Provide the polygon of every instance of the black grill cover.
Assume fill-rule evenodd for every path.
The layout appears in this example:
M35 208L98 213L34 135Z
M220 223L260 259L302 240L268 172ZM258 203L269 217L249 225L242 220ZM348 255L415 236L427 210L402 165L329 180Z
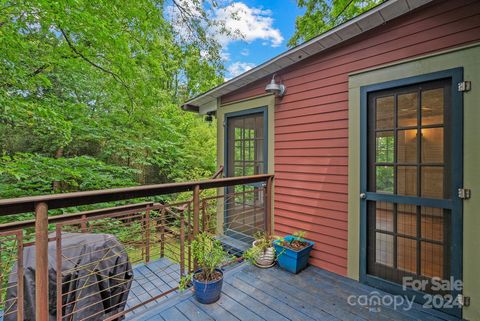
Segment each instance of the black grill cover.
M126 252L123 246L114 236L108 234L62 233L62 266L63 320L77 321L82 320L102 320L124 310L132 281L132 269ZM35 246L24 247L24 278L25 282L24 299L24 321L35 321ZM49 264L49 321L55 321L57 308L56 297L56 241L51 241L48 246ZM7 290L7 300L17 297L17 286ZM9 278L9 284L17 284L16 264ZM16 312L5 316L4 321L17 321ZM53 238L56 234L52 234L48 237ZM11 309L16 311L16 305Z

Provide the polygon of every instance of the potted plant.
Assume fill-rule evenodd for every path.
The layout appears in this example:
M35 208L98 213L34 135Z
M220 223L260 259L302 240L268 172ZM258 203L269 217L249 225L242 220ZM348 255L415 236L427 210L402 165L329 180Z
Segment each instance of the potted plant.
M273 241L274 246L277 253L277 259L280 267L288 271L296 274L303 270L307 266L310 253L315 243L305 239L305 232L299 231L291 235L286 236L282 239Z
M220 298L223 282L223 273L220 267L227 259L227 254L223 249L221 243L212 236L205 232L198 234L191 244L192 254L198 265L198 269L194 272L182 278L179 286L180 290L184 290L191 282L193 285L195 296L198 302L205 304L209 304L215 302Z
M268 268L274 266L275 256L275 249L273 245L274 237L264 233L259 232L255 236L255 241L253 241L251 248L247 250L244 254L244 258L248 260L253 264L261 268Z

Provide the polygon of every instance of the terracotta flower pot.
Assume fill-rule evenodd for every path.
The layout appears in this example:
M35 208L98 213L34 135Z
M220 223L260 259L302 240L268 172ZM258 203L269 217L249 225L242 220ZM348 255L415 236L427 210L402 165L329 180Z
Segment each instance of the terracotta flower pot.
M255 262L257 266L264 267L268 267L272 266L275 259L275 250L273 246L268 248L263 252L262 252L255 258ZM258 241L254 241L252 246L256 246L256 245Z

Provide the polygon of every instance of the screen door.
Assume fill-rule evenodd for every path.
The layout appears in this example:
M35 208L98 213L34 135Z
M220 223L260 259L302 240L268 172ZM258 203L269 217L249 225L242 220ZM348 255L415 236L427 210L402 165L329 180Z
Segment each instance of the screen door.
M226 119L226 152L227 176L231 177L236 176L248 176L266 173L267 159L266 150L266 109L262 108L249 111L246 114L242 113L227 114ZM264 230L265 226L264 194L262 184L249 184L226 188L229 194L226 200L225 222L226 233L241 239L248 241L256 232Z
M448 281L452 277L458 278L461 265L459 243L461 239L461 229L462 216L456 193L458 177L462 175L460 157L453 151L462 145L462 135L456 135L456 131L461 130L461 123L456 129L453 121L459 117L452 105L452 79L447 78L412 85L371 92L367 94L365 142L366 166L362 184L366 190L361 196L365 215L365 271L368 283L389 289L403 286L406 277L416 280L431 280L435 278ZM432 291L433 282L427 282L425 287L417 290L428 294L455 295L457 291ZM457 314L455 309L444 312Z

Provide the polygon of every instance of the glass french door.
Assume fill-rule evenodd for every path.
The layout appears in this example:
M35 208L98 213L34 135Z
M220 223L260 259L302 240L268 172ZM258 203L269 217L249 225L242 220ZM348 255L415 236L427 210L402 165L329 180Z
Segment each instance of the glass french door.
M462 146L461 129L454 126L460 116L453 108L453 87L452 77L366 93L365 139L364 154L365 165L362 177L362 209L364 213L364 280L371 284L389 290L402 288L407 279L425 281L425 287L413 290L454 299L459 293L458 289L447 289L440 291L431 288L436 284L431 279L451 280L461 278L461 235L462 213L456 193L461 181L461 155L457 148ZM444 311L458 316L458 308L453 308ZM417 294L416 299L421 302L425 297Z
M266 128L266 108L260 108L244 112L228 114L226 116L226 172L228 177L241 176L248 176L266 173L267 169ZM245 241L250 241L252 236L259 231L263 231L265 226L264 198L263 187L258 184L248 184L227 188L228 196L226 200L225 223L226 234Z

